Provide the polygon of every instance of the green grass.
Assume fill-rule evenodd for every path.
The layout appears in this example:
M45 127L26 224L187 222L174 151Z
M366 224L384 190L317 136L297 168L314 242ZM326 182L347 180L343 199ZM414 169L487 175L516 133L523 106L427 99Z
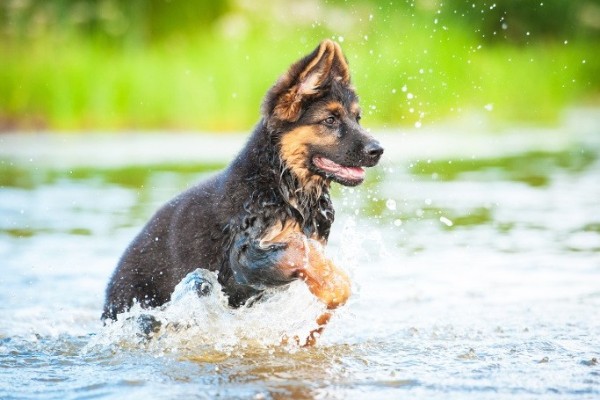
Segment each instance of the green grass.
M310 51L325 37L343 38L342 46L347 55L364 110L364 124L373 127L422 124L476 114L485 114L491 121L501 124L507 121L555 122L564 106L598 101L600 89L600 44L596 42L549 43L543 42L522 46L492 45L477 39L462 25L437 26L428 18L400 14L375 14L369 23L369 11L358 10L353 17L360 23L341 34L323 25L291 26L250 17L248 32L232 39L214 29L157 40L145 45L115 44L58 31L32 39L0 42L0 128L9 129L43 128L60 130L195 129L214 131L247 130L259 120L260 103L264 94L289 64Z

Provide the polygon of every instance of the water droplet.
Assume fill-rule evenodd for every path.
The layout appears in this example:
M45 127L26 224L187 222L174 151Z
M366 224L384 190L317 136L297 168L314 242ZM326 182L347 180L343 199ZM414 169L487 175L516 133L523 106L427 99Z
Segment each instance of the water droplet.
M442 223L449 227L453 226L453 222L449 219L447 217L441 216L439 219L441 223Z
M393 199L388 199L386 202L386 207L390 210L396 210L396 201Z

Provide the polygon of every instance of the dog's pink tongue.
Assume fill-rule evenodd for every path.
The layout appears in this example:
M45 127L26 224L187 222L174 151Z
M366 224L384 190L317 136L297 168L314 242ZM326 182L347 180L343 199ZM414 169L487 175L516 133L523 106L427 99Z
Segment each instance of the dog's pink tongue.
M316 157L314 160L315 164L320 168L337 176L343 179L355 181L364 179L365 172L362 167L345 167L338 164L326 158L320 157Z
M339 173L338 171L337 175L342 178L355 181L364 179L365 172L363 168L359 167L341 167Z

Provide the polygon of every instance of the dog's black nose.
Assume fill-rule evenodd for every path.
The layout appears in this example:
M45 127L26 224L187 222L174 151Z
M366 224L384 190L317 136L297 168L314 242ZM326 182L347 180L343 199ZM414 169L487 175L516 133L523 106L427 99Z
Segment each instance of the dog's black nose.
M381 155L383 154L384 150L381 146L378 141L372 141L365 146L364 151L366 155L372 159L377 160L378 160Z

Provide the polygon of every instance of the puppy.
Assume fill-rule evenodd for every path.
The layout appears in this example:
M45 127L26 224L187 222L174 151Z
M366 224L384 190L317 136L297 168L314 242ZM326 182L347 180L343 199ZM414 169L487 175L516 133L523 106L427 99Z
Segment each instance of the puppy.
M334 211L329 192L332 181L347 186L358 186L365 178L365 167L376 166L383 152L381 145L359 125L361 114L357 96L351 84L348 65L339 45L331 40L325 40L310 54L293 64L267 93L262 106L262 117L244 148L225 170L179 195L159 209L125 251L107 287L102 319L116 319L136 302L146 308L159 306L169 301L176 285L197 267L218 272L218 280L232 307L238 307L257 297L267 288L285 285L297 279L304 280L311 292L331 310L345 303L350 295L350 282L346 273L324 256L323 248L326 244L334 218ZM328 313L318 318L319 332L331 317ZM315 334L307 342L314 342Z

